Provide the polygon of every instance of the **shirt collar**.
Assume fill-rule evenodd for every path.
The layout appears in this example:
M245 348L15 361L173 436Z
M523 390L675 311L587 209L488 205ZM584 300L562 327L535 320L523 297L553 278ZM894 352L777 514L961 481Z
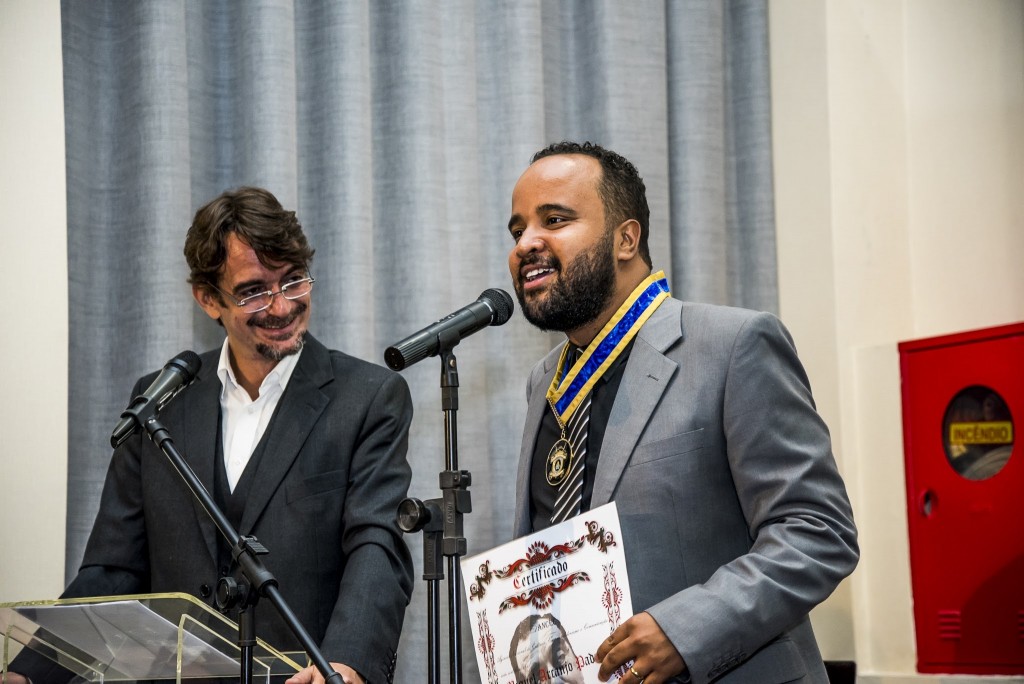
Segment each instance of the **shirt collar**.
M259 397L264 396L267 390L276 385L283 391L286 387L302 353L301 348L298 353L285 356L266 376L260 386ZM221 399L223 400L230 391L241 389L230 362L229 339L225 338L218 361L217 374L222 384Z

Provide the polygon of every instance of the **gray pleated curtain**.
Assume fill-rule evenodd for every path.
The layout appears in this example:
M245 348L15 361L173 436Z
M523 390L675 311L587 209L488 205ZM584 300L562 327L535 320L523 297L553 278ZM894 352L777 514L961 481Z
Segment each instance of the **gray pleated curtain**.
M471 301L490 286L511 290L506 260L511 189L535 150L560 139L593 140L634 160L647 184L652 214L651 252L678 297L775 311L777 299L771 165L766 1L726 1L337 1L65 0L62 4L66 114L70 329L70 385L67 574L76 572L95 513L110 452L107 441L135 379L185 349L202 351L220 344L223 332L193 304L181 251L195 208L223 190L245 184L266 186L297 213L316 251L312 332L328 345L380 363L386 346ZM514 476L525 408L524 389L528 368L559 339L534 330L517 314L506 326L482 331L456 348L460 369L459 466L472 472L474 511L465 518L469 551L476 554L510 538ZM410 452L414 473L413 497L438 497L437 473L445 467L438 360L430 358L405 371L416 405ZM426 592L419 585L407 616L397 681L421 682L426 658ZM467 675L476 680L473 648L465 649ZM408 538L419 566L420 539Z

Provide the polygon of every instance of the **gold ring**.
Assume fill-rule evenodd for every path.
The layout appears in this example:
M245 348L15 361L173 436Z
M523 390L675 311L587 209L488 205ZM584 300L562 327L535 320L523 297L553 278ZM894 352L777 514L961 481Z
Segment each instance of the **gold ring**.
M633 666L629 666L629 670L634 677L641 682L646 678L642 677Z

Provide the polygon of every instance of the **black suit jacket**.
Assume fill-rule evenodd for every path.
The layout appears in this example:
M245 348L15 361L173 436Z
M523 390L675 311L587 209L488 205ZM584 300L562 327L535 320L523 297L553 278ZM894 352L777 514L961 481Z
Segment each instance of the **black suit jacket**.
M412 561L395 521L397 506L406 495L412 473L405 457L413 405L404 379L389 370L326 348L310 335L261 445L265 450L259 462L237 532L256 536L272 553L261 558L278 580L280 591L330 661L346 663L372 682L391 681L404 613L412 592ZM68 597L179 591L209 599L223 570L217 565L219 532L167 459L145 435L135 435L114 452L103 490L100 508L79 573L63 596ZM159 419L205 487L213 493L218 439L221 385L216 374L219 349L205 353L198 379L163 410ZM257 635L281 651L301 648L269 602L263 601L257 609ZM131 396L137 395L155 378L155 373L138 381Z

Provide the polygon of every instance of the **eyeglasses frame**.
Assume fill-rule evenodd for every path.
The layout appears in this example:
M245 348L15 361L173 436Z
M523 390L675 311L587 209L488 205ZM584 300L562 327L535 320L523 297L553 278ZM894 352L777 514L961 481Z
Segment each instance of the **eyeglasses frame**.
M307 277L287 284L279 287L279 291L267 290L251 295L242 299L238 299L233 295L221 289L211 282L207 282L208 285L226 297L231 303L244 310L246 303L258 297L269 296L269 300L266 306L260 308L244 312L250 314L255 314L270 308L273 304L273 297L280 295L291 302L311 294L312 288L316 280L310 271L306 269ZM310 289L304 293L290 297L287 295L288 290L302 283L309 282Z

